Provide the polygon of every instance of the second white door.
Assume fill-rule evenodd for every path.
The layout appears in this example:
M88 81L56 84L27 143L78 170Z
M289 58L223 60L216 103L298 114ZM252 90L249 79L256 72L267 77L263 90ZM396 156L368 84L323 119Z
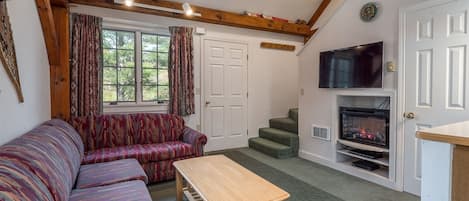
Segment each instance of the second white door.
M415 137L416 131L445 124L469 120L469 84L468 80L469 76L468 64L469 56L468 52L469 40L468 30L469 24L468 20L469 0L459 0L407 13L406 21L405 68L405 101L406 119L404 123L405 130L404 169L404 190L419 196L421 188L421 141Z
M204 131L208 137L208 141L206 147L206 151L213 151L243 147L247 147L247 90L248 86L247 55L247 44L222 41L218 40L204 39L203 71L204 75L203 80L205 102L204 103Z

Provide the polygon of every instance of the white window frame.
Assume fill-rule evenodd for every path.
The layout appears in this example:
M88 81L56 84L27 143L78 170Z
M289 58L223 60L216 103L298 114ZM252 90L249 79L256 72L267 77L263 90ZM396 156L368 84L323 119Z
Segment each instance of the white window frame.
M142 34L151 34L169 36L169 29L155 26L153 26L141 23L133 23L133 22L109 20L104 19L103 26L103 30L129 31L135 33L135 63L136 89L136 102L120 102L116 105L109 103L103 103L103 114L128 113L137 113L141 112L148 113L168 113L168 103L146 102L143 101L142 90L142 80L141 76L142 72ZM138 24L138 26L132 25L133 24Z

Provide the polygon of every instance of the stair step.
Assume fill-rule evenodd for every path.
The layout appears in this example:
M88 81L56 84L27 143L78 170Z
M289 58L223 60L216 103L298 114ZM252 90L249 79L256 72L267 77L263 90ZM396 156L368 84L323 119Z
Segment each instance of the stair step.
M297 155L297 153L293 151L291 147L271 141L270 140L258 137L259 138L253 138L249 139L249 147L256 150L273 157L281 159L293 157Z
M289 112L289 118L293 119L294 121L298 122L298 117L299 109L297 108L292 108L294 109L290 109Z
M299 148L299 138L297 134L282 130L273 128L263 128L259 129L259 137L287 146L292 147L293 151L297 152Z
M278 118L274 119L271 119L269 122L270 128L275 128L287 131L294 133L298 133L298 122L290 118Z

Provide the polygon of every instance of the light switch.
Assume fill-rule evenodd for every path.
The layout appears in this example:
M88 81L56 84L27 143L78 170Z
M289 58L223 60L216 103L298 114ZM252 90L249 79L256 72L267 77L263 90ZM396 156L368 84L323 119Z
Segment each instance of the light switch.
M300 92L301 96L305 95L304 94L304 89L302 88L301 87Z

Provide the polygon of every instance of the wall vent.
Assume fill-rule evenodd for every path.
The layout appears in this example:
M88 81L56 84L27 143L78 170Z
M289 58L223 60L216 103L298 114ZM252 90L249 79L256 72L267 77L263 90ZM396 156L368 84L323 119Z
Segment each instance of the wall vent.
M318 126L317 125L313 125L312 128L312 137L315 138L323 140L330 141L331 139L330 132L330 128Z

